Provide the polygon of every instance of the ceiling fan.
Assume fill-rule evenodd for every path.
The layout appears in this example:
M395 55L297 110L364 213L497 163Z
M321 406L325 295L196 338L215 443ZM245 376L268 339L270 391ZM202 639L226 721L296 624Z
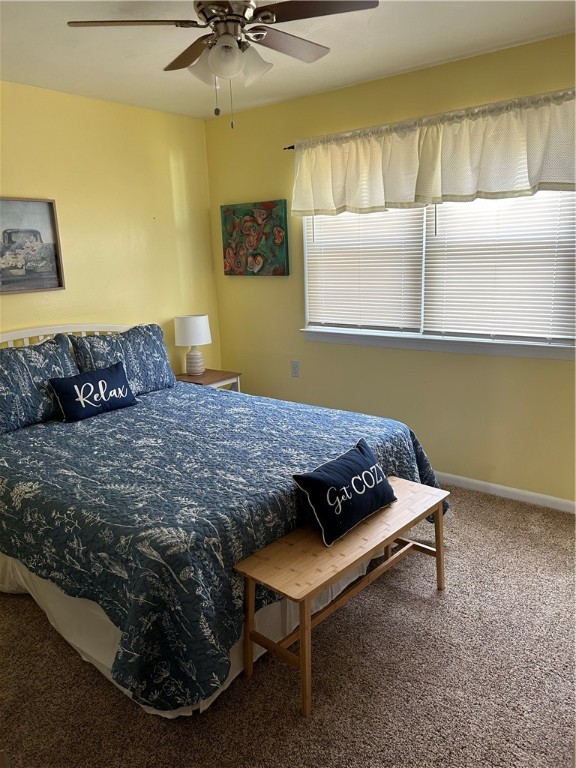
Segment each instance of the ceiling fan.
M264 60L251 45L256 44L282 53L308 63L316 61L329 52L327 47L288 33L271 26L276 24L315 17L358 11L378 6L378 0L290 0L260 6L255 0L242 0L227 2L219 0L195 0L194 8L200 20L133 20L69 21L67 25L74 27L152 25L162 25L211 30L208 34L201 36L165 67L165 71L188 68L191 73L209 85L217 84L216 78L232 79L243 72L245 85L249 85L270 69L272 65Z

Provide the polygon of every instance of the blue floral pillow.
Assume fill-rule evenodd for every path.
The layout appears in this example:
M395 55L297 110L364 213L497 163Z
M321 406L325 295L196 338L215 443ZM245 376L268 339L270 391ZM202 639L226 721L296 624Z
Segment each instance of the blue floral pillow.
M58 334L55 338L26 347L9 347L0 349L0 434L6 433L33 424L59 417L59 409L52 391L48 384L48 380L53 377L66 377L78 374L78 368L71 354L68 339L64 334Z
M356 446L345 453L307 473L295 474L293 478L305 497L321 530L324 543L328 547L367 517L396 500L393 489L378 462L375 455L364 439L360 439Z
M161 328L153 323L134 327L122 333L80 337L71 335L70 340L81 372L108 367L117 362L123 362L130 388L135 396L157 390L174 387L176 380L169 362Z

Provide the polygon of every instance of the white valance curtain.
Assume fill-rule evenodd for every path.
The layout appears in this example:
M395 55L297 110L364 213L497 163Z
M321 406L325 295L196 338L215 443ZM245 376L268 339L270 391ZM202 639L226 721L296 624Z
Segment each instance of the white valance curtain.
M366 213L394 208L413 207L446 201L468 201L478 198L499 198L529 195L539 190L576 190L575 125L575 89L570 89L546 94L473 108L420 119L296 142L296 170L291 214L302 216L315 215L333 215L343 212Z

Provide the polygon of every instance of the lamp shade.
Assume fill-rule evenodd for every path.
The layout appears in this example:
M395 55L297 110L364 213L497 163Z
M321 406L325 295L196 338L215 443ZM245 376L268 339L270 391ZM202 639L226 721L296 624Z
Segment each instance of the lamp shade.
M272 68L272 64L265 61L255 49L251 46L242 53L244 60L244 83L248 87Z
M238 49L232 51L232 57L236 60L237 54L240 56L242 65L237 73L243 72L245 85L249 86L265 74L272 68L272 64L263 59L253 46L251 46L242 51ZM213 49L205 49L197 60L187 68L188 72L207 85L214 87L219 88L220 84L218 74L211 68L210 57ZM229 79L233 79L231 75L223 75ZM228 34L226 37L234 38ZM216 67L218 70L218 63Z
M242 72L244 65L244 60L236 39L233 35L223 34L219 38L216 44L210 49L208 57L208 63L211 70L216 76L226 79L232 79Z
M174 321L175 325L175 342L176 346L194 346L210 344L212 340L210 331L208 315L190 315L175 317Z
M208 59L209 55L209 50L205 49L197 60L187 68L188 72L206 84L213 87L219 87L217 76L214 73L210 68Z

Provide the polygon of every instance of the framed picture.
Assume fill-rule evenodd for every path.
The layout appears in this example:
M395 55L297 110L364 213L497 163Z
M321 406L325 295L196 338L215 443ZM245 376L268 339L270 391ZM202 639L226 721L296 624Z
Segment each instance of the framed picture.
M0 230L1 234L0 255L0 293L10 293L64 289L64 282L55 206L55 200L7 198L1 197L0 202Z
M284 276L289 275L286 208L286 200L276 200L256 203L244 203L221 206L221 217L224 264L224 274L229 275L258 276Z

